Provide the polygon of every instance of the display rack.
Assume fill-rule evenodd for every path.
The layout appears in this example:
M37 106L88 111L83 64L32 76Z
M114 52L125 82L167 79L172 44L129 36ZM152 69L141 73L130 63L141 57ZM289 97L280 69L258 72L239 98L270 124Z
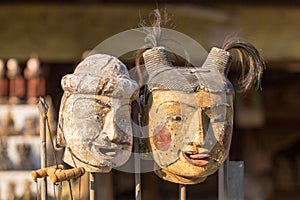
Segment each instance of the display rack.
M8 102L0 104L0 148L2 155L1 154L0 185L0 199L17 198L25 198L25 196L32 198L38 195L35 186L30 178L30 172L35 169L40 168L42 163L40 158L41 154L40 148L41 140L39 133L40 124L39 113L36 104L21 103L19 104L9 104ZM45 96L46 99L51 108L49 109L50 123L55 123L53 120L52 101L50 96ZM53 192L51 188L48 192L51 197ZM19 177L16 179L11 177Z

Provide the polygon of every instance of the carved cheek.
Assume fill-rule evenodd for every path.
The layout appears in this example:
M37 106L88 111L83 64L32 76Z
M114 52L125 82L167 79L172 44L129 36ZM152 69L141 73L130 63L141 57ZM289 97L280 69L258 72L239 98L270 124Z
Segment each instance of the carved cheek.
M153 141L155 146L158 150L164 151L168 150L169 147L171 142L171 135L168 129L164 126L160 126L162 125L158 126L154 129L153 137Z

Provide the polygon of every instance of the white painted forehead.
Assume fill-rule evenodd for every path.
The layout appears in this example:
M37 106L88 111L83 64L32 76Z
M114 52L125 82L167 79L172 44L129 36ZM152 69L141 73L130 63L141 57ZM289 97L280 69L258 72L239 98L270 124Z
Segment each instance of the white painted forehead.
M96 54L89 56L80 63L76 68L74 72L74 74L80 73L84 73L88 74L88 73L92 74L96 76L114 77L115 78L119 76L125 76L129 77L127 68L126 67L120 60L113 56L104 54Z
M72 93L101 95L106 96L120 98L130 98L134 99L137 93L138 87L137 83L129 77L128 71L125 64L124 64L118 59L116 57L104 54L96 54L88 57L81 62L76 68L73 74L69 74L64 76L61 81L62 86L64 90Z

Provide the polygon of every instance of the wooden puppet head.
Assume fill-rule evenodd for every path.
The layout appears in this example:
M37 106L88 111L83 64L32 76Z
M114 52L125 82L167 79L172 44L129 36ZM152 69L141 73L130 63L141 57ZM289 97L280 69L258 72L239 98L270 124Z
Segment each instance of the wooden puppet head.
M227 78L227 74L231 59L229 52L223 49L216 48L212 48L208 55L207 59L201 67L174 67L169 60L166 50L162 47L154 47L144 52L143 55L145 66L148 76L147 86L148 88L148 95L145 103L147 118L149 140L149 144L155 161L160 169L154 172L161 178L171 182L183 184L196 184L202 182L210 175L217 171L219 167L223 164L229 152L232 134L233 120L233 106L234 90L232 85ZM253 76L250 81L254 81Z
M131 109L130 104L135 97L135 92L138 88L137 83L129 78L128 72L125 65L119 60L113 56L101 54L96 54L88 57L81 62L76 68L73 74L66 75L62 78L61 82L64 92L61 102L59 118L57 141L58 145L65 147L64 161L74 167L84 167L87 172L109 172L112 167L117 167L125 163L130 156L133 142L132 135L132 130L130 118Z

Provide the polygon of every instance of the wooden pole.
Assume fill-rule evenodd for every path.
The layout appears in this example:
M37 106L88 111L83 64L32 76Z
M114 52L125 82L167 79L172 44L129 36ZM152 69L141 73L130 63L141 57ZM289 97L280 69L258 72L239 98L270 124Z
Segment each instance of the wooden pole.
M95 173L94 172L90 172L90 200L95 200Z
M46 103L42 97L40 97L39 100L38 106L40 114L40 131L41 149L41 168L46 168L47 166L47 158L46 139L46 123L47 117L48 107ZM42 178L40 182L41 190L41 200L47 200L47 178L45 177L43 178Z
M180 184L179 185L179 200L186 200L186 185Z

